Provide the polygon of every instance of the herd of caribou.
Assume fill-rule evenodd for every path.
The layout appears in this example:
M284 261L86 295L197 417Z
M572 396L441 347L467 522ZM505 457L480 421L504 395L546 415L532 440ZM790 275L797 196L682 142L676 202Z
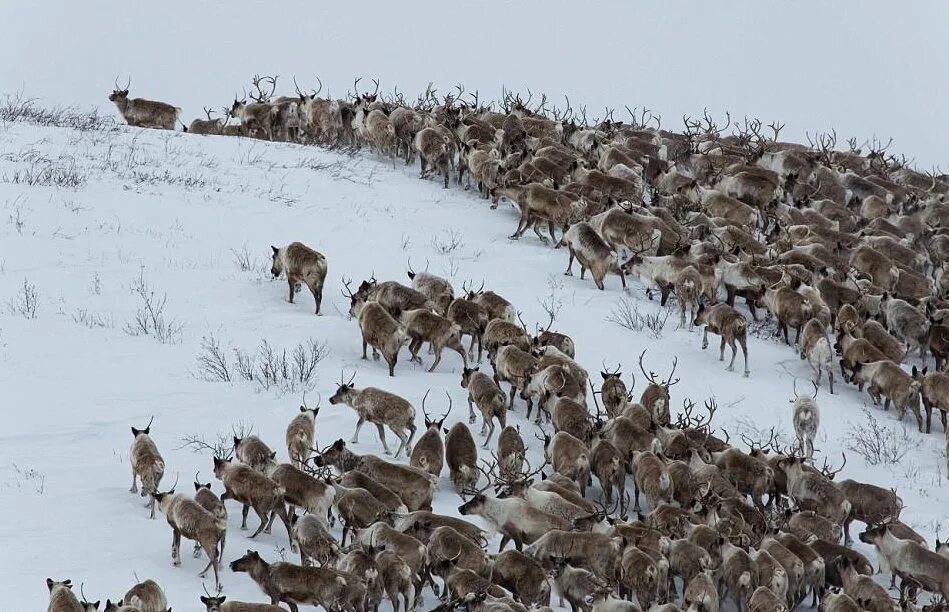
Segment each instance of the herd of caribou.
M366 421L375 426L386 456L385 427L400 440L392 459L408 456L408 465L351 451L342 439L320 450L314 448L319 407L302 406L286 428L287 463L258 436L235 437L231 449L214 448L213 472L224 488L220 497L196 478L194 496L159 489L166 465L148 431L132 428L133 488L164 514L173 531L173 562L179 565L181 536L195 542L194 557L206 555L218 592L200 597L208 612L272 612L305 604L346 611L375 610L386 597L394 608L505 612L550 608L552 593L575 612L776 611L815 607L826 612L949 610L949 544L930 543L899 519L904 505L895 491L852 480L834 480L840 469L814 463L814 440L821 419L816 395L825 374L832 394L835 370L901 419L909 408L920 432L930 433L932 410L939 410L944 431L949 407L949 197L946 177L918 172L878 141L837 151L835 133L816 135L807 146L778 140L782 125L757 121L683 117L683 131L663 130L658 116L629 109L631 121L586 120L586 112L506 93L500 106L482 104L462 88L440 98L431 86L411 104L400 94L354 93L343 100L320 98L317 91L273 98L277 78L255 78L253 102L235 100L227 114L240 122L194 120L186 131L360 148L420 163L422 177L438 172L446 189L453 180L492 202L511 201L521 213L514 240L531 228L541 241L566 251L602 290L606 274L636 277L664 303L675 294L683 326L687 321L721 337L720 360L731 346L731 369L740 346L747 377L749 321L734 305L741 296L755 322L763 305L777 321L781 336L812 367L814 394L792 399L796 444L785 445L773 428L767 440L742 435L742 449L712 428L715 401L700 409L688 398L672 416L676 363L664 379L638 361L647 384L637 399L618 370L602 370L599 390L577 360L574 339L546 327L530 332L512 303L482 285L457 294L448 280L409 268L410 285L372 278L344 289L363 341L393 374L403 345L418 363L428 343L434 371L445 348L459 353L463 367L459 383L468 393L469 420L443 429L448 413L431 415L422 397L424 429L418 436L414 403L388 391L342 379L329 404L349 406L359 415L352 442ZM220 572L228 523L227 499L241 503L243 530L251 507L261 519L253 538L280 519L301 562L269 561L252 549L229 565L255 581L271 604L235 603L221 594ZM309 246L297 242L273 249L271 274L287 278L290 300L306 284L319 315L328 260ZM127 86L110 96L130 125L175 129L179 110L164 103L128 98ZM154 581L145 581L105 610L165 612L166 599ZM50 612L99 610L72 594L70 581L50 582ZM432 503L446 465L451 486L462 499L457 516L433 512ZM850 544L853 521L865 525L858 539L874 548L893 593L875 579L873 563ZM507 416L521 404L534 434L525 437ZM488 533L466 517L477 516L502 538L497 552L488 552ZM531 466L527 452L533 439L543 446L543 465ZM481 414L482 453L469 427ZM440 600L425 607L421 592L428 586ZM480 371L486 352L492 373Z

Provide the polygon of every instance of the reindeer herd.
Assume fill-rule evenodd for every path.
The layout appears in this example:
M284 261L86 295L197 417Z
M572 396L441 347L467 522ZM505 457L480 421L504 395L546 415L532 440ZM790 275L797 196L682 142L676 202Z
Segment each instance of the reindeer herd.
M604 368L597 382L576 359L577 345L550 324L531 333L514 304L493 291L466 285L457 293L449 280L409 267L409 282L344 279L344 290L363 343L394 377L403 346L420 365L428 344L432 371L441 366L444 348L459 355L459 384L468 394L468 420L445 428L453 397L439 416L428 413L429 392L421 399L422 431L411 399L343 377L329 401L356 412L354 444L364 423L374 424L386 458L355 454L343 440L315 449L320 407L301 406L286 426L286 463L258 436L235 437L231 449L215 448L212 468L224 491L195 479L195 496L160 489L166 466L148 428L132 430L133 486L172 527L172 561L179 566L182 535L215 576L217 592L199 597L208 612L270 612L309 604L331 610L375 610L385 598L397 610L546 610L556 598L576 612L775 611L813 608L831 612L948 609L949 544L928 542L899 519L904 504L895 491L852 480L838 481L826 458L816 465L814 443L821 419L816 395L825 378L832 394L836 374L903 418L908 408L920 432L931 433L933 409L939 411L944 432L949 408L949 203L946 177L918 172L878 141L838 151L835 133L815 135L807 146L778 140L782 125L746 120L683 117L682 131L663 130L659 116L629 108L630 122L586 118L586 112L506 93L499 107L459 88L441 98L431 86L411 104L401 94L353 93L341 101L319 97L319 90L274 98L276 77L256 77L251 102L235 99L224 119L195 120L186 131L358 148L420 165L420 175L477 191L495 209L510 201L520 212L513 240L531 230L542 243L567 251L569 276L575 259L601 291L609 274L634 277L665 306L674 294L682 326L702 325L704 350L710 333L720 336L720 361L731 348L730 371L740 348L748 377L748 338L770 335L758 320L761 305L777 324L777 336L811 366L814 393L792 399L791 419L797 443L784 446L773 428L766 440L742 435L742 448L712 425L716 403L673 402L676 361L665 379L638 362L647 384L637 398L620 371ZM251 540L280 520L301 563L266 560L254 549L230 563L231 571L248 574L271 604L234 602L222 595L221 570L228 527L227 500L241 504L244 531L251 507L260 520ZM273 249L271 274L287 278L290 299L305 284L320 315L328 258L300 242ZM128 85L109 96L130 125L174 129L180 111L168 104L128 98ZM105 610L164 612L168 605L157 584L146 580ZM79 601L68 582L48 581L51 612L99 610L99 602ZM852 546L852 522L865 524L858 539L876 549L881 571L890 574L892 592L875 580L873 563ZM446 468L451 487L462 500L456 515L436 513L431 506ZM489 531L501 534L498 552L488 551ZM386 427L400 442L393 454L386 440ZM544 463L528 458L534 440ZM934 603L917 604L921 592L930 593ZM736 308L735 297L744 298L748 315ZM428 587L439 601L423 602Z

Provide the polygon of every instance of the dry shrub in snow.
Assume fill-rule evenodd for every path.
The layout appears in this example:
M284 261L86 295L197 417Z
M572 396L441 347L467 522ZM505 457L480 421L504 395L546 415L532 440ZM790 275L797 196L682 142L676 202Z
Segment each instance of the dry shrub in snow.
M666 323L672 310L667 308L652 314L644 314L640 311L638 303L624 296L617 300L614 308L606 318L606 321L632 331L641 332L647 332L656 339L661 338Z
M126 323L125 330L129 335L136 336L148 335L152 337L162 344L178 344L181 340L183 323L171 318L166 318L164 311L167 300L167 295L157 296L149 286L142 271L132 286L133 293L138 296L140 303L133 320Z
M23 282L17 294L8 301L8 311L12 314L22 316L28 319L35 319L37 314L38 302L38 295L35 285L29 282L28 278L24 278Z
M199 368L198 377L210 382L230 382L239 380L254 383L261 390L276 389L285 394L310 389L315 385L317 367L330 352L324 343L311 338L297 344L291 349L276 349L264 338L254 353L235 348L228 350L212 334L202 339L201 351L197 358ZM229 360L228 353L233 353L233 361Z
M847 448L863 457L868 465L883 465L898 464L917 443L909 437L905 427L891 427L883 424L868 410L864 409L865 422L861 424L851 424L846 440Z

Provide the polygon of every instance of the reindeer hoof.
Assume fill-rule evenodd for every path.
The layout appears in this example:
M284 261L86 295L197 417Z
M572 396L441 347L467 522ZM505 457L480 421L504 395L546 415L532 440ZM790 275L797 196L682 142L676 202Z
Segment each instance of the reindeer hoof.
M138 492L138 488L133 486L129 489L129 493L133 493L133 494Z
M380 360L380 356L377 354L372 356L374 361L378 361Z
M749 371L745 371L743 374L743 377L748 378L750 373Z
M181 561L176 559L177 560L173 560L172 564L174 567L178 567L181 565Z
M200 558L201 554L201 550L199 549L193 551L193 558Z
M468 419L469 424L473 424L476 423L477 418L475 417L477 416L469 416L469 421ZM482 434L483 436L484 432L482 429Z
M732 366L728 366L727 368L726 366L726 371L730 371L728 372L734 371L734 368Z
M707 349L708 345L708 343L707 342L703 342L702 349L703 350Z
M272 530L268 528L264 530L263 533L268 535L271 534Z
M248 529L246 525L242 525L240 528L240 531L247 531Z

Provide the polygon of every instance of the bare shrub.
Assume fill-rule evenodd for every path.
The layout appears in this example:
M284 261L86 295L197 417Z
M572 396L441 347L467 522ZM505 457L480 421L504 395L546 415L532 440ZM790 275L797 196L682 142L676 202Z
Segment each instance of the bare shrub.
M212 334L202 339L201 352L198 356L198 377L209 382L223 382L242 381L255 384L260 390L276 390L284 394L308 390L315 386L318 365L328 356L329 351L325 343L311 338L288 349L277 349L265 339L261 341L256 351L251 352L236 348L230 349L233 354L233 362L228 359L228 351Z
M432 245L436 252L442 255L448 255L464 245L460 233L457 229L451 229L439 234L435 234L432 238Z
M554 277L548 277L548 284L549 291L547 296L542 299L538 298L537 300L548 317L549 323L548 327L552 325L556 322L563 307L563 301L559 294L560 289L562 287Z
M36 98L27 97L22 90L15 93L4 95L0 102L0 121L29 123L37 125L63 127L84 131L113 129L117 125L113 117L100 115L98 109L94 108L83 110L76 107L59 107L45 108L40 106Z
M624 296L616 301L614 308L606 318L607 322L615 324L631 331L647 333L657 339L661 338L666 323L672 311L667 307L655 313L645 314L640 311L638 302L632 300Z
M22 316L27 319L35 319L37 315L38 303L38 295L35 285L31 283L28 278L24 278L23 282L17 294L9 300L7 306L10 314Z
M140 303L133 320L126 323L125 330L129 335L135 336L150 335L162 344L176 344L180 342L184 324L173 318L166 318L164 311L167 301L167 295L157 296L155 292L148 286L143 270L132 286L132 292L139 297Z
M114 328L114 320L111 314L107 314L90 311L85 308L77 308L72 315L72 318L75 323L80 324L91 329L101 328L106 329L110 329Z
M227 360L226 350L222 349L219 342L212 334L202 338L201 351L197 358L201 377L205 380L211 382L228 382L232 381L230 366Z
M27 167L14 170L10 175L4 175L4 181L12 183L33 186L53 186L61 188L76 189L82 186L88 177L79 170L74 159L64 156L54 160L45 158L33 159Z
M258 272L261 268L261 264L260 260L252 256L246 243L239 249L230 249L233 256L235 265L243 272Z
M204 435L195 433L182 437L181 444L176 450L189 449L196 453L210 452L211 456L223 459L232 457L233 451L233 437L244 438L253 434L253 426L239 420L236 424L232 425L230 432L218 432L213 440L209 441Z
M898 464L917 443L909 437L905 427L891 427L883 424L868 410L864 408L865 422L861 424L850 424L846 439L847 448L863 457L867 464L873 466Z

